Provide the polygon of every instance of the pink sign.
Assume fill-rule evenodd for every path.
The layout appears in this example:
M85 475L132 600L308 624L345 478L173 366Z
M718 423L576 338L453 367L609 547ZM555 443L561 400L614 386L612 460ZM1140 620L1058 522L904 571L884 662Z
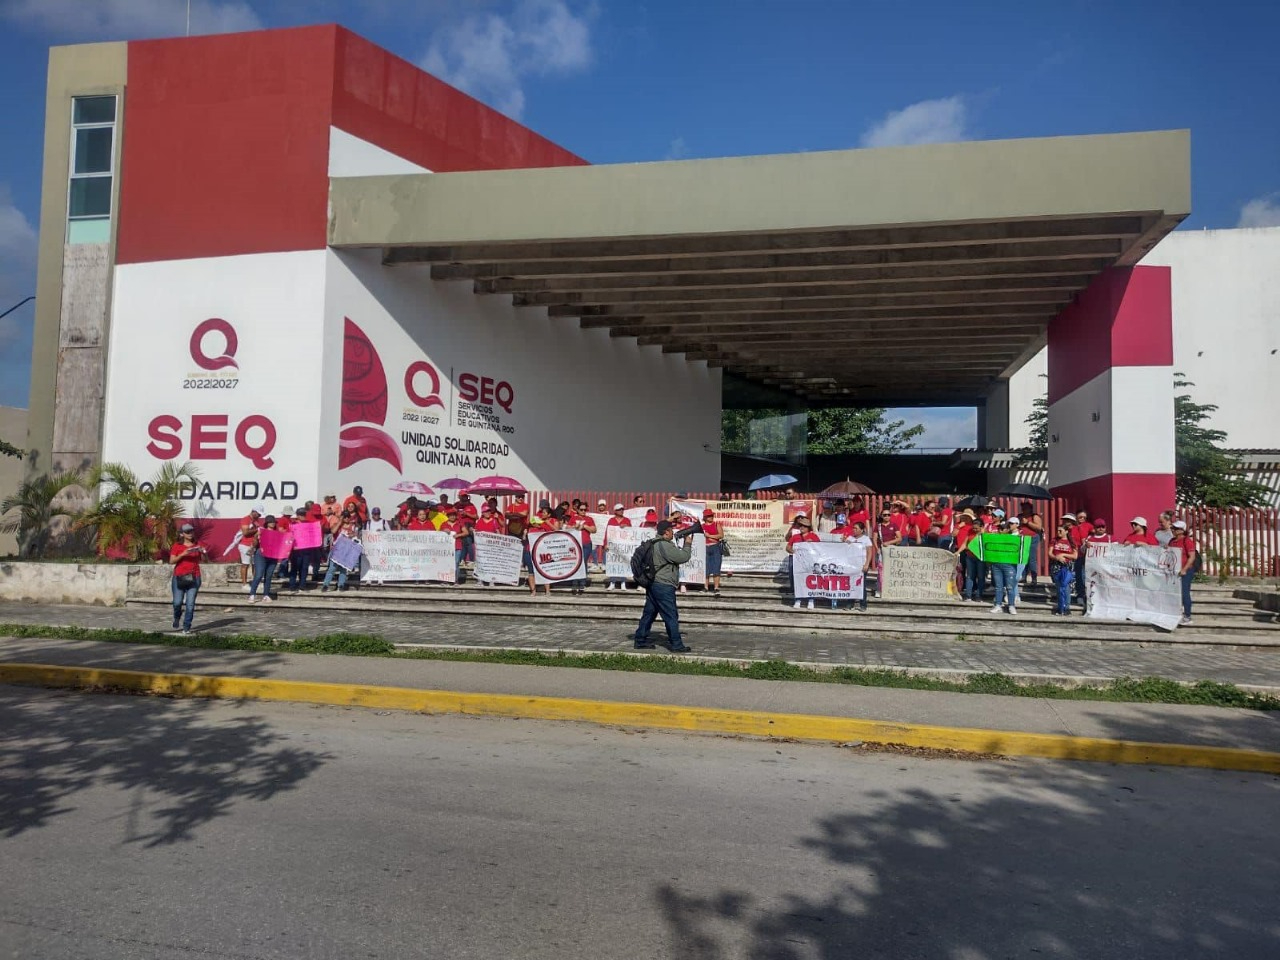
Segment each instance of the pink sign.
M277 530L263 529L259 531L260 550L267 559L279 560L287 559L290 555L293 544L293 537L289 534Z
M293 538L293 547L298 550L322 547L323 542L322 524L318 522L306 522L300 523L296 522L291 525L291 531Z

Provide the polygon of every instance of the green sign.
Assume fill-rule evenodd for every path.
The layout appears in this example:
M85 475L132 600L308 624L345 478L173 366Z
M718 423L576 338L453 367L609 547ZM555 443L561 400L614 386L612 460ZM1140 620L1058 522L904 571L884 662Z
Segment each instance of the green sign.
M1029 558L1031 538L1013 534L982 533L969 541L967 549L985 563L1017 565L1027 563Z

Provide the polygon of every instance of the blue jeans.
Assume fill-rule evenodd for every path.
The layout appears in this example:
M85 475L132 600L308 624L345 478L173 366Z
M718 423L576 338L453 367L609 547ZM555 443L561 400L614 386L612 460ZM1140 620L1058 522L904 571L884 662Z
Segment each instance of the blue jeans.
M985 564L975 555L966 551L962 556L965 580L963 595L963 599L981 600L986 578Z
M995 588L994 604L999 607L1006 604L1011 607L1016 606L1017 598L1017 564L990 564Z
M345 589L349 574L348 570L331 561L328 566L323 583L323 587L327 589L331 584L336 573L339 589Z
M1029 570L1033 582L1037 579L1038 573L1039 545L1040 535L1037 534L1030 537L1028 562L1018 566L1018 578L1019 582L1023 581L1026 573Z
M646 601L639 623L633 636L634 640L641 642L647 641L655 619L660 616L664 624L671 645L680 646L682 642L679 626L676 598L676 588L670 585L656 582L646 588Z
M189 588L183 589L178 586L176 575L171 578L173 617L176 624L182 616L182 623L183 629L190 630L193 621L196 597L201 584L201 579L198 575L195 579L195 585ZM183 618L184 608L186 613Z
M1072 564L1060 564L1053 573L1053 581L1056 587L1056 609L1059 614L1068 614L1070 609L1071 589L1074 578L1074 570Z
M455 583L462 583L462 572L461 567L466 555L466 548L459 548L455 546Z
M1086 558L1083 544L1079 549L1079 556L1074 564L1075 586L1075 593L1078 600L1083 604L1087 603L1087 585L1085 575L1085 568Z
M253 564L254 575L250 585L250 597L255 596L258 586L263 584L263 596L271 596L272 580L278 564L278 560L266 558L261 552L254 553Z
M1180 575L1183 615L1184 617L1190 619L1192 608L1191 585L1195 575L1193 570L1188 570L1187 572Z

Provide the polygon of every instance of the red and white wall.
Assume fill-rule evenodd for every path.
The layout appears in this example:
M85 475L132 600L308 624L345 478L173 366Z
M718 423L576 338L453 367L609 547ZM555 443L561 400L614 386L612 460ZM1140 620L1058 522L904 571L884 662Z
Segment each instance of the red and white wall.
M414 67L336 26L130 44L102 457L127 463L146 477L162 463L192 461L202 476L195 514L232 523L257 503L272 512L362 484L373 503L389 507L400 499L387 488L402 480L474 479L488 473L509 474L532 488L716 488L719 476L720 371L548 315L543 308L515 308L508 297L476 297L470 283L433 282L426 267L383 267L378 251L336 251L325 248L329 177L573 164L582 160Z

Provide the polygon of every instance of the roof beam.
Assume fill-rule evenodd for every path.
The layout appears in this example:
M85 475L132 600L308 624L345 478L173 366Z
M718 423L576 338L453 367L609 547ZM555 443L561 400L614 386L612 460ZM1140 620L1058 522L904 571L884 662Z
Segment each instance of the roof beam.
M1059 312L1052 307L1040 304L1028 305L1001 305L985 308L981 306L922 306L868 309L804 304L800 301L790 309L718 313L712 312L691 312L679 314L651 315L635 310L629 312L629 316L640 316L640 325L648 324L658 326L689 324L737 324L782 321L810 321L814 320L849 321L933 320L943 322L969 318L996 320L1008 318L1032 318L1046 322ZM616 326L622 318L608 314L591 314L578 316L580 326L585 329Z
M781 310L802 308L853 309L948 306L1032 305L1058 307L1069 301L1072 291L1059 289L1032 291L988 291L908 293L894 296L884 294L824 296L754 297L741 296L730 299L705 299L673 300L658 303L619 297L612 302L597 304L573 303L550 303L546 308L550 316L598 316L618 312L653 314L705 312L724 313L758 310ZM531 306L520 301L525 298L517 296L512 298L515 306Z

